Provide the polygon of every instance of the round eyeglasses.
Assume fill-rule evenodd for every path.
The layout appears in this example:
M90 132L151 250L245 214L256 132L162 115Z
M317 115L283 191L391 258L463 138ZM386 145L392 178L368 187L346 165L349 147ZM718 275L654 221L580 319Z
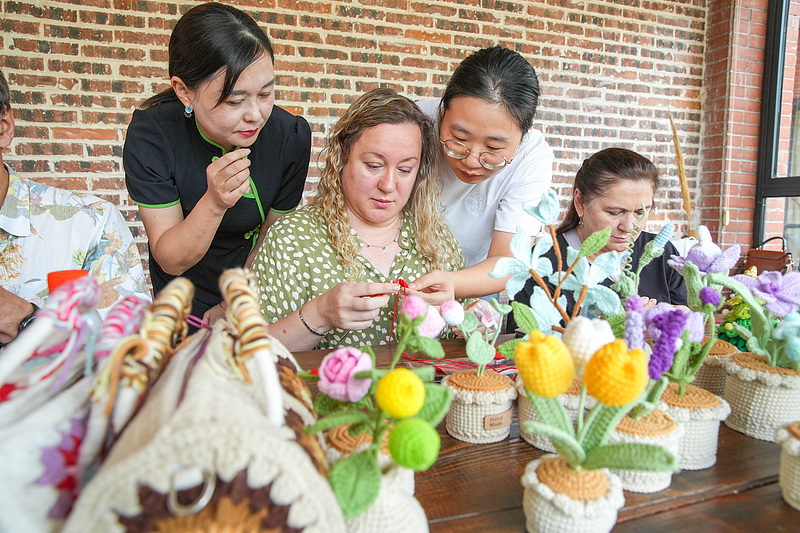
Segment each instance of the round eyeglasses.
M498 170L503 168L514 160L509 160L499 153L486 151L478 153L478 159L481 165L488 170ZM455 159L462 160L467 158L472 151L467 146L459 141L452 139L444 140L440 140L447 155Z

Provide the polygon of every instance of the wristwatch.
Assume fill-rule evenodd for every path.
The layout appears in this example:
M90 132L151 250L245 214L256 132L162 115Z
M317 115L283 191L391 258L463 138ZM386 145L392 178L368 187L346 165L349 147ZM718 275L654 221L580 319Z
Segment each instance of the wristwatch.
M33 307L33 312L22 319L19 325L18 329L18 333L22 332L34 319L36 314L40 308L36 304L30 303Z

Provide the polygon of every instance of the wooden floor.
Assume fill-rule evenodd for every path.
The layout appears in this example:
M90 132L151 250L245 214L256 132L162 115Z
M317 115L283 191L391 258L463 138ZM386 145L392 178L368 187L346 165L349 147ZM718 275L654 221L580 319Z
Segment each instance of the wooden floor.
M781 449L777 444L751 438L730 429L723 424L720 429L717 464L705 470L680 472L674 475L671 487L654 495L625 492L626 504L619 514L614 532L674 533L731 531L752 533L769 532L800 532L800 513L784 502L777 482ZM520 439L515 414L511 435L507 440L490 444L469 444L447 436L443 422L438 429L443 438L439 460L427 471L416 475L416 497L425 509L432 533L487 532L525 532L525 518L522 508L523 490L520 479L527 464L544 453ZM325 352L303 352L295 354L303 369L316 368ZM463 357L463 341L443 342L448 357ZM389 348L379 346L376 352L380 368L382 362L388 366Z

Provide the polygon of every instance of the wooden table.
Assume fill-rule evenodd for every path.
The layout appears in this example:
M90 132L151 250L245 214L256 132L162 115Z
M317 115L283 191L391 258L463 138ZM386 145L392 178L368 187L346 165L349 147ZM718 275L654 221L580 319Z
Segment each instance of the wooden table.
M708 469L674 474L671 487L654 495L625 492L626 504L620 512L614 532L672 533L734 531L753 533L764 531L777 532L800 532L800 513L784 502L777 482L781 448L777 444L750 438L721 424L717 464ZM428 471L416 474L416 497L425 509L432 533L483 532L525 532L525 519L522 507L523 491L520 479L527 464L544 453L520 439L516 410L510 438L493 444L471 444L454 439L446 433L443 421L439 427L442 443L439 459ZM325 352L311 351L294 354L304 370L317 367ZM463 339L442 342L448 358L465 357ZM394 347L382 346L375 348L379 368L388 366Z

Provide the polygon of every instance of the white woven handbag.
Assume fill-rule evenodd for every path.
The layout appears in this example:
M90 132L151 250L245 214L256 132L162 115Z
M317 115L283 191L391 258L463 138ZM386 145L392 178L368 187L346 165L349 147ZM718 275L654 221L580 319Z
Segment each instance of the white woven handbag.
M211 333L202 330L172 356L158 380L149 388L143 403L117 439L103 465L82 492L65 526L64 532L119 532L152 530L155 524L167 531L226 530L301 530L307 533L345 531L343 516L327 481L327 463L318 437L307 435L302 428L315 421L309 390L297 374L299 368L291 354L268 334L254 294L254 278L243 270L227 271L219 281L228 306L227 318L216 323Z

